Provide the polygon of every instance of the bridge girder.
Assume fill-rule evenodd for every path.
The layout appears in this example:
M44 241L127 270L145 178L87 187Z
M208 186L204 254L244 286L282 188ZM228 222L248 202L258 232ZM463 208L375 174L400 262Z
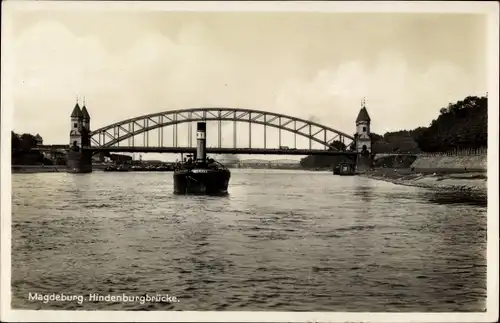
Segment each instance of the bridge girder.
M268 126L290 132L321 144L325 147L325 149L332 147L331 144L334 140L338 140L349 146L350 142L354 141L354 137L332 128L310 121L281 114L257 110L222 108L215 107L213 108L202 108L167 111L145 115L117 122L90 132L91 142L98 147L110 147L135 136L141 134L160 128L166 127L183 123L205 121L222 121L243 122ZM107 137L110 141L105 143ZM313 127L316 127L313 133ZM348 142L344 142L347 138Z
M282 165L290 165L299 164L300 162L299 160L283 159L270 160L256 159L244 159L238 162L241 164L263 164Z

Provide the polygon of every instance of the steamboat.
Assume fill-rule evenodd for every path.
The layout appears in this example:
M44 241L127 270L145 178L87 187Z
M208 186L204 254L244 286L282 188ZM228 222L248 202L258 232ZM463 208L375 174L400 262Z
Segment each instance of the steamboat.
M230 177L230 171L225 166L211 158L207 158L206 149L206 122L198 122L196 135L197 139L197 144L195 156L190 155L187 160L183 161L177 165L174 171L174 194L218 195L224 195L228 193L228 188Z

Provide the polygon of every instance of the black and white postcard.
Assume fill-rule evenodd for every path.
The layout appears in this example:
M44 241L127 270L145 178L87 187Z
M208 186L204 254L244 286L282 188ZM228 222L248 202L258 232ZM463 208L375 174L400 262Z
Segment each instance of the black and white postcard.
M3 1L2 6L1 127L1 320L8 322L110 321L239 322L490 322L498 320L498 150L499 6L498 2L226 1Z

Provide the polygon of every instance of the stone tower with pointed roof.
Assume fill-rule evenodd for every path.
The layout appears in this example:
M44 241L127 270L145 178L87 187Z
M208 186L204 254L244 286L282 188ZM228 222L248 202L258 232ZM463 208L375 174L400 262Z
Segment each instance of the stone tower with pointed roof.
M76 103L70 117L71 121L70 140L70 146L72 147L76 147L81 148L82 146L82 138L83 122L82 118L83 118L82 112L78 103L77 101Z
M85 104L85 100L84 99L82 110L81 109L82 115L82 146L85 147L89 147L90 145L90 135L89 137L90 129L90 120L91 118Z
M371 153L371 147L370 126L371 120L369 116L368 112L366 108L365 100L363 100L361 105L361 109L356 119L356 151L359 153L365 152Z
M80 108L77 100L70 117L71 121L70 140L70 145L68 153L68 172L85 173L92 172L92 151L81 149L90 146L90 116L84 103L83 109Z

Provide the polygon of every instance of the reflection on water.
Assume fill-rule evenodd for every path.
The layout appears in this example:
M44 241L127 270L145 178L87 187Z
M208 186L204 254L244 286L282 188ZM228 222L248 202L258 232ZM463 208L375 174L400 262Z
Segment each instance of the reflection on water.
M360 183L357 183L355 187L354 195L360 197L363 202L368 204L369 203L373 201L374 197L373 191L374 187L374 183L372 180L365 178L360 178Z
M486 280L486 203L470 201L470 196L440 193L352 176L334 176L330 173L256 170L233 170L229 195L225 197L181 196L172 194L172 174L164 173L23 174L13 174L12 259L13 308L45 309L169 310L359 311L483 311L485 306ZM61 302L45 303L27 300L28 292L50 293L60 292L86 295L90 293L140 295L161 293L177 296L179 303Z
M432 203L441 204L465 204L473 206L487 207L487 196L484 194L473 192L464 192L460 191L456 192L444 191L426 191L421 193L422 198Z

